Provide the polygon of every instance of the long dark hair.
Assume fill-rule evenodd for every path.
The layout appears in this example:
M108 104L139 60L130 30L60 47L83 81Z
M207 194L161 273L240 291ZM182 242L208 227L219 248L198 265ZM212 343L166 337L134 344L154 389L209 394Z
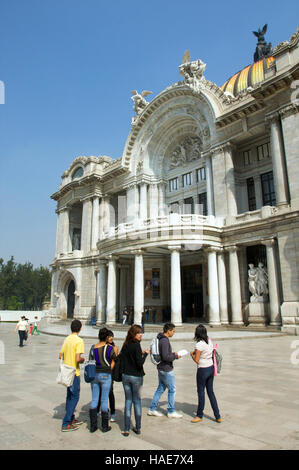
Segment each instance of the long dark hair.
M131 326L128 331L127 336L123 345L123 346L127 346L130 343L136 341L135 338L136 334L141 333L142 333L142 327L139 325L135 325L135 324Z
M196 327L195 332L194 340L198 341L197 342L202 340L206 342L207 344L209 343L208 334L207 336L207 331L204 325L200 324Z

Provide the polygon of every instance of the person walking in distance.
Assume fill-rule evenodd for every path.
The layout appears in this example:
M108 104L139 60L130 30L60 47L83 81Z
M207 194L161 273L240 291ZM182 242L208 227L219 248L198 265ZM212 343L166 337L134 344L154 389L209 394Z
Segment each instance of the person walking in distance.
M17 332L18 330L19 338L19 347L23 347L24 346L23 343L26 338L26 334L28 334L28 324L26 320L25 316L22 316L20 321L18 322L14 331Z
M84 362L84 357L81 357L81 354L84 354L84 344L83 339L78 336L82 327L82 323L78 320L73 320L71 324L71 333L65 340L59 355L60 360L63 356L64 363L75 368L76 368L74 380L71 387L67 387L66 404L66 410L61 429L64 432L73 431L77 430L79 425L83 424L83 422L76 419L75 418L74 412L80 397L80 364Z
M174 372L173 367L173 360L181 358L177 353L173 353L172 350L169 339L175 334L175 325L171 323L166 323L163 328L163 333L158 333L159 345L159 350L161 358L161 362L157 366L159 383L148 412L148 416L163 416L163 414L157 410L158 403L161 396L167 387L168 390L168 411L167 416L170 418L180 418L183 416L175 411L175 397L176 389Z
M39 335L38 324L38 318L36 315L34 318L34 324L33 326L32 333L30 334L34 335L35 330L38 336Z
M198 399L198 405L196 417L190 421L193 423L197 423L203 421L203 414L205 403L205 389L206 389L216 421L219 423L222 421L221 419L217 402L213 389L214 372L214 368L212 356L213 352L213 344L210 338L208 337L206 328L200 324L195 330L195 338L196 343L195 350L189 354L197 365L197 375L196 375Z

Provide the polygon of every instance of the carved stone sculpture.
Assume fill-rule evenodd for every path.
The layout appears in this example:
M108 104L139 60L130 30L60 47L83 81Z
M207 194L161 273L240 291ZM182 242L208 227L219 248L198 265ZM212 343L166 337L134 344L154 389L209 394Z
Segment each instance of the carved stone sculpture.
M148 103L145 99L144 97L152 93L153 92L144 90L140 95L136 90L132 90L131 92L133 96L131 98L134 102L134 110L138 116L141 113L147 105Z
M201 158L201 140L197 137L186 137L182 140L181 140L172 152L170 156L170 168L174 168L197 159Z
M266 270L263 265L260 261L257 268L253 264L249 264L248 277L249 290L253 296L249 297L251 302L263 302L265 297L268 293L268 275Z
M198 91L200 87L200 84L203 79L203 72L205 71L206 65L204 62L199 59L195 61L190 61L190 53L188 56L187 50L183 58L183 63L179 67L180 75L184 76L186 84L196 91Z

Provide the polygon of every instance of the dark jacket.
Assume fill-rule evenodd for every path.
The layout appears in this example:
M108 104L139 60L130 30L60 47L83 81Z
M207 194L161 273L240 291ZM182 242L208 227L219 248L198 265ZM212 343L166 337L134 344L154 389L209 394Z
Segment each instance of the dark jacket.
M159 333L157 337L158 337L159 341L159 350L162 361L157 365L157 369L162 371L169 372L173 370L173 361L178 358L177 354L172 352L172 350L170 342L168 338L163 333Z
M145 374L143 369L143 365L147 356L147 352L142 356L142 350L139 342L130 342L128 345L123 347L121 351L122 361L122 371L124 374L136 376L144 376Z

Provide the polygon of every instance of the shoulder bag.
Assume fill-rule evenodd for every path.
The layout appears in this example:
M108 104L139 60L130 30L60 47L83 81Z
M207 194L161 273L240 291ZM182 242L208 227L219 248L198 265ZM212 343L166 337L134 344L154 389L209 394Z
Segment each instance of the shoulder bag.
M96 375L96 361L91 359L91 355L93 355L94 358L94 345L93 345L90 350L89 356L89 360L85 362L84 369L84 379L86 383L90 383L95 379Z

